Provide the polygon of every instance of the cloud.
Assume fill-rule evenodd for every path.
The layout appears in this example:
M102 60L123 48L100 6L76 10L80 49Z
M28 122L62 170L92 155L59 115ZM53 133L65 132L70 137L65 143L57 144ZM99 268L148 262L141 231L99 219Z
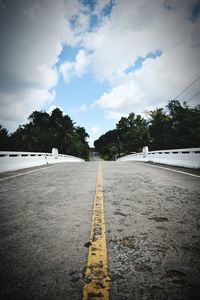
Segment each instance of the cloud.
M195 18L195 21L191 19L192 10L197 1L167 1L163 2L158 0L153 1L133 0L116 1L111 14L97 30L87 34L83 44L92 52L90 60L92 69L96 77L100 80L105 80L111 83L111 89L94 102L92 106L97 106L105 111L105 118L115 118L128 112L142 113L153 108L166 105L167 101L173 99L189 83L198 76L200 64L200 40L198 32L200 18ZM198 91L198 87L193 86L191 90L186 93L181 97L180 101L187 100L193 94ZM144 59L141 68L132 68L138 60L139 57L143 58L148 57L148 59ZM155 51L160 51L161 55L156 58L148 54L157 52ZM195 98L191 104L198 104L198 98ZM127 69L133 70L127 74Z
M82 49L81 49L76 56L75 60L76 61L72 62L67 61L62 64L61 65L59 69L60 69L60 72L63 76L66 82L69 83L71 77L81 77L85 72L86 74L87 68L89 63L88 58L84 50Z
M88 108L89 107L85 104L80 105L78 108L72 108L74 107L70 108L71 113L72 112L75 113L79 113L86 112Z
M191 34L195 30L196 26L186 18L190 13L186 4L188 1L179 2L174 8L169 11L166 9L161 1L141 1L121 0L116 2L110 18L106 19L103 25L93 32L87 34L83 44L94 52L91 58L93 70L97 77L102 80L116 81L124 78L124 70L133 64L139 56L145 57L150 52L160 49L166 51L179 45L189 44L192 46Z
M59 1L49 0L28 1L22 0L20 1L7 1L1 2L0 11L0 26L2 29L0 32L0 38L1 42L0 47L0 83L1 98L0 101L1 108L0 119L4 126L13 125L8 129L13 129L22 122L25 122L27 116L31 113L33 109L41 109L45 103L50 101L55 95L50 91L57 85L58 79L58 72L56 68L56 64L64 43L73 46L78 41L71 28L70 21L74 13L78 15L82 6L79 0L73 2L73 7L71 1L57 0ZM81 57L79 57L79 63L76 70L77 74L82 73L81 64Z
M111 81L120 77L123 77L123 71L134 62L138 55L144 56L149 52L155 49L155 45L152 40L151 44L142 36L145 29L153 22L152 18L153 15L145 13L147 11L152 11L151 5L147 4L151 1L146 2L148 7L145 8L143 1L128 1L116 1L116 5L114 6L110 18L105 19L105 23L95 31L87 34L83 42L84 45L93 51L92 60L93 71L99 79L102 79ZM157 17L156 11L154 11L155 17ZM140 11L141 11L143 15L142 19Z
M115 111L110 111L106 113L105 116L106 119L111 119L117 121L118 121L123 117L127 117L128 115L128 113L119 112Z
M110 92L106 93L105 93L101 96L99 100L96 101L96 105L104 109L110 109L114 110L119 109L128 108L133 106L133 102L137 103L136 104L140 102L140 95L135 84L131 81L127 81L113 88Z
M11 93L7 92L0 92L1 106L1 123L7 128L12 131L16 129L16 125L19 125L19 121L20 119L20 124L25 123L27 118L35 109L40 107L44 102L44 98L46 102L51 102L54 97L54 91L51 92L46 90L26 88L18 94Z
M87 109L87 105L86 104L82 104L78 109L78 112L85 112Z
M87 131L89 134L89 139L88 139L90 147L91 147L95 146L93 145L94 141L98 138L100 134L103 134L103 132L101 128L97 125L94 125L94 126L88 128Z
M198 73L194 71L199 63L199 55L198 53L199 49L194 49L192 50L188 47L183 48L176 47L178 48L167 51L157 60L148 60L144 62L143 68L142 68L126 77L121 84L116 85L108 92L103 95L93 103L93 106L97 106L105 111L105 117L108 119L113 119L118 120L122 115L124 116L131 112L138 114L143 114L146 110L150 111L157 107L164 107L169 100L175 99L179 92L193 80L198 76ZM180 97L179 100L186 101L190 99L192 95L199 92L199 85L198 83ZM193 100L192 104L199 104L198 97ZM185 72L185 64L189 61L187 68L187 72ZM190 56L192 52L194 55Z
M140 113L161 105L165 105L167 101L174 97L199 74L200 46L199 24L200 20L199 13L195 12L198 0L168 0L164 1L156 0L116 0L111 2L114 4L107 15L102 13L105 8L110 5L110 1L106 0L95 1L94 11L90 10L88 6L84 6L83 1L73 0L43 0L31 1L22 0L18 1L0 1L0 26L4 29L0 33L0 60L0 97L1 111L0 116L2 124L10 129L26 120L27 116L34 110L43 108L46 103L50 104L54 100L56 87L61 73L68 84L72 77L80 77L88 72L92 73L100 81L107 81L111 88L92 103L91 108L97 107L105 111L105 119L116 119L130 112ZM64 45L80 48L73 62L67 60L61 64L58 71L59 57ZM181 101L186 100L199 91L197 83L181 97ZM91 18L96 14L101 15L100 20L94 27L90 26ZM197 104L198 96L192 100L190 104ZM158 52L162 54L155 58L152 54ZM141 58L142 64L139 69L137 63ZM85 103L78 109L85 111Z
M98 126L93 126L92 128L91 126L91 131L93 134L97 134L100 130Z

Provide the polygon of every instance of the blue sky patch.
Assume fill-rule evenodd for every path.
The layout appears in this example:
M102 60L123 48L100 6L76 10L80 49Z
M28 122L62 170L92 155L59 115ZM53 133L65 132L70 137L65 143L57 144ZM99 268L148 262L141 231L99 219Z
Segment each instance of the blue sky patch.
M55 105L59 105L60 106L65 110L70 106L79 107L83 104L90 104L95 100L99 98L105 90L107 90L109 86L108 83L104 82L100 82L96 81L96 80L92 74L87 73L80 78L75 77L71 78L70 83L71 84L66 84L66 83L61 75L61 77L58 84L56 88L56 96L53 104Z
M91 31L96 27L99 25L100 18L95 14L96 15L93 14L92 16L91 14L89 26L89 31Z
M135 62L134 65L131 66L126 69L125 72L127 74L135 71L142 68L143 64L144 61L148 59L155 59L161 56L162 55L162 51L158 50L156 50L154 51L149 53L144 57L138 56L138 57Z
M55 65L58 67L63 63L66 61L72 62L75 61L76 56L78 53L80 49L79 47L71 47L67 45L64 45L61 53L59 56L59 59L57 64Z
M96 3L96 0L80 0L80 2L82 2L85 6L89 7L91 11L93 11L95 7Z
M196 22L198 19L200 15L200 0L198 0L193 6L193 7L191 11L191 21Z
M110 15L112 11L113 5L114 5L112 0L111 2L110 0L110 3L106 5L105 6L102 10L99 15L95 14L96 13L91 14L90 19L89 25L89 29L87 30L91 31L95 30L94 29L100 25L104 17L106 17Z
M105 6L102 11L102 15L105 16L109 16L111 13L114 5L113 1L109 1L111 2Z

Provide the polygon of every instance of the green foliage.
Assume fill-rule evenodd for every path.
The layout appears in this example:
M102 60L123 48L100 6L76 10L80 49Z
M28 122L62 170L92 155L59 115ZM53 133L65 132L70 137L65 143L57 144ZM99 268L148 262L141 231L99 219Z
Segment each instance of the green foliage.
M101 155L101 157L105 160L112 160L116 157L114 156L120 155L120 151L119 140L118 131L116 130L110 130L112 131L108 131L106 134L102 135L99 139L94 142L94 145L96 149Z
M29 123L18 127L18 128L15 132L8 136L6 129L0 127L0 150L28 151L43 152L51 152L52 148L58 148L58 152L64 154L68 154L80 157L88 160L89 154L89 148L88 144L86 140L89 136L83 127L75 126L75 124L68 115L64 115L60 109L57 108L52 111L51 115L45 112L39 111L35 111L28 117Z
M8 131L0 125L0 148L2 151L6 151L9 144L9 140Z
M200 106L191 109L185 102L182 106L178 100L173 100L168 103L165 110L162 108L157 108L149 113L149 118L148 122L139 115L135 115L134 113L130 113L128 117L122 117L116 125L116 129L109 131L103 135L97 140L94 143L96 150L101 154L104 159L114 159L119 156L133 152L140 152L145 145L149 146L150 150L159 150L172 149L196 147L200 147Z
M148 143L149 138L149 134L146 120L144 119L139 115L136 116L133 112L126 118L122 118L116 126L117 129L119 134L119 139L122 143L121 144L122 149L124 153L136 152L139 148L140 149Z
M148 143L149 138L149 134L148 130L147 123L140 115L135 116L132 112L127 118L123 117L120 120L118 124L116 124L116 129L109 131L103 135L97 140L94 143L96 149L102 156L104 158L112 160L120 156L131 152L136 151L141 148Z
M191 147L199 147L200 145L200 106L196 106L195 108L189 108L185 102L182 107L182 105L177 100L173 100L168 103L167 107L169 111L169 115L171 118L172 126L171 124L171 129L172 139L174 143L175 148L184 148L188 147L188 145Z
M165 112L163 108L158 108L160 109L154 109L156 110L150 112L150 116L149 133L151 138L151 142L150 145L152 150L161 150L173 148L174 146L173 144L174 142L172 138L172 120L170 116Z
M148 122L139 115L135 115L134 113L130 113L128 117L122 117L116 125L116 128L107 132L94 142L95 147L103 159L108 160L114 160L115 158L128 153L141 151L143 146L147 145L152 150L159 150L184 148L193 147L200 147L200 106L191 109L186 103L182 104L178 100L173 100L168 103L165 109L161 108L157 108L149 113L149 118ZM9 135L6 129L0 126L0 150L30 151L41 152L51 152L52 147L58 148L59 153L68 154L80 157L89 160L89 147L87 141L88 135L84 128L76 125L68 115L64 115L60 109L56 108L50 114L40 111L35 111L28 117L29 123L18 127L16 131Z

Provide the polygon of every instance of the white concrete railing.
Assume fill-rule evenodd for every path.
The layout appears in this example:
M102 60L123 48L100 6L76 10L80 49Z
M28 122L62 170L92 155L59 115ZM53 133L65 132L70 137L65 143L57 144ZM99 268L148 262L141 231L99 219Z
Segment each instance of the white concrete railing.
M119 158L118 161L139 161L159 163L176 166L186 167L191 168L200 168L200 148L192 148L180 149L166 150L150 151L149 152L147 147L143 147L143 152L139 153L132 154Z
M58 154L58 152L56 148L52 148L52 153L43 153L27 152L5 151L0 151L0 172L3 172L16 170L26 168L48 164L62 163L67 162L84 162L84 160L73 156L61 154Z

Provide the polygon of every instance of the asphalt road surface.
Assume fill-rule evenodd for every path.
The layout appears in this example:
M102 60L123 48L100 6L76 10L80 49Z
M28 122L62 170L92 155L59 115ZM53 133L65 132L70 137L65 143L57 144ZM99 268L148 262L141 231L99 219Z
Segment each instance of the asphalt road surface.
M101 159L98 154L98 152L90 152L89 157L90 161L100 161Z
M158 166L134 162L102 162L103 178L104 213L105 217L108 261L108 267L110 282L109 299L114 300L128 299L135 300L187 300L200 299L200 177L196 175L192 176L188 174L163 169ZM1 174L0 179L0 290L0 299L62 299L77 300L82 298L89 245L94 202L99 163L94 161L85 163L68 163ZM88 299L102 299L91 294Z

